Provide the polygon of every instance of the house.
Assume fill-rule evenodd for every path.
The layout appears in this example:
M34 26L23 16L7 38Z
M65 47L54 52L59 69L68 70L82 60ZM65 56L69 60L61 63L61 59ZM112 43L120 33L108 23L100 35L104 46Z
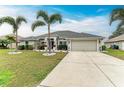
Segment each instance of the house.
M124 34L121 35L116 37L108 40L105 42L106 47L109 48L113 45L118 45L120 50L124 50Z
M104 37L99 36L86 33L81 33L65 30L64 31L60 31L52 32L51 35L51 46L52 50L58 50L58 46L63 45L67 45L67 49L70 51L99 51L100 43L103 38ZM38 46L43 46L44 44L44 49L47 50L48 50L48 34L44 34L42 35L34 37L35 36L33 36L21 39L20 41L20 45L24 45L26 44L31 45L36 49L38 49Z
M0 37L1 40L5 40L6 38L6 36L11 36L15 37L15 34L10 34L1 36ZM9 44L8 47L11 48L16 48L16 43L11 43L13 44ZM20 36L18 36L18 42L20 42L20 39L24 38Z

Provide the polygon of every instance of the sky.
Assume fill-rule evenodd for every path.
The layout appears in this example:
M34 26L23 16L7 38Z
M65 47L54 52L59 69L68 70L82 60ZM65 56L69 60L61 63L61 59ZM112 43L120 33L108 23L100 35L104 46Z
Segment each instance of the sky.
M24 5L8 6L10 5L4 6L1 5L0 8L0 19L1 17L10 16L15 18L18 16L23 16L27 19L28 23L27 24L23 23L20 27L18 31L19 35L23 37L33 36L37 36L42 34L47 33L47 26L39 27L33 32L32 33L31 27L32 23L37 20L36 17L36 15L37 11L42 10L47 11L49 15L51 15L55 13L59 13L62 15L62 19L63 19L61 24L57 23L51 25L51 32L65 30L69 30L77 32L83 32L98 35L102 36L107 37L112 34L113 31L115 31L118 24L118 22L114 22L111 26L109 25L110 15L113 9L120 8L124 8L124 6L114 5L39 5L41 6L36 5L34 6ZM11 34L13 30L12 31L12 26L5 23L6 24L1 25L0 28L0 36L3 35Z

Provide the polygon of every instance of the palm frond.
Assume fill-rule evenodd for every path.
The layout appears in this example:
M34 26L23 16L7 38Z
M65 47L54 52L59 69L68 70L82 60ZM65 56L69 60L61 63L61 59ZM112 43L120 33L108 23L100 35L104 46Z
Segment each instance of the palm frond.
M22 21L23 22L27 23L27 21L24 17L20 16L19 15L16 19L16 23L18 26L21 25Z
M49 17L47 13L48 12L46 12L42 10L41 10L37 12L37 19L41 17L43 18L46 23L48 23L49 19Z
M13 18L9 16L5 17L0 18L0 23L2 24L3 23L7 23L11 25L15 25L15 21L14 18Z
M110 17L110 26L112 23L113 22L117 20L124 20L124 9L122 8L117 8L119 9L114 9L111 14Z
M117 31L116 29L117 32L123 25L124 27L124 20L122 20L117 27Z
M50 16L50 23L54 23L58 21L60 24L62 21L62 16L59 14L54 14Z
M11 36L7 35L6 38L8 40L12 42L15 42L16 40L17 39L13 36Z
M42 21L36 21L32 24L31 28L33 32L37 27L42 26L44 26L46 24Z
M17 29L17 26L15 21L14 18L13 18L9 16L5 17L0 18L0 25L4 24L2 23L7 23L11 25L12 25L14 30L13 31L14 33Z

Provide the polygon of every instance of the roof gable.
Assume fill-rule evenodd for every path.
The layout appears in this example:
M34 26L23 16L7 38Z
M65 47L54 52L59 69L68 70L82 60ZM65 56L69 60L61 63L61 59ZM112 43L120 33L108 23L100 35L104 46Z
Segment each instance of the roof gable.
M105 42L115 42L120 41L124 41L124 34L121 35L116 37L108 40Z

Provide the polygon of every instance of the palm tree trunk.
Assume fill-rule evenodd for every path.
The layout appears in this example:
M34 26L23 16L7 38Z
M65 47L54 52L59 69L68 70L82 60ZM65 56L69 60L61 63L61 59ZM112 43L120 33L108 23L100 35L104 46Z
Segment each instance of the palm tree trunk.
M50 33L50 24L48 24L48 41L49 47L48 45L49 53L51 53L51 46Z
M18 34L16 30L16 51L18 51Z

